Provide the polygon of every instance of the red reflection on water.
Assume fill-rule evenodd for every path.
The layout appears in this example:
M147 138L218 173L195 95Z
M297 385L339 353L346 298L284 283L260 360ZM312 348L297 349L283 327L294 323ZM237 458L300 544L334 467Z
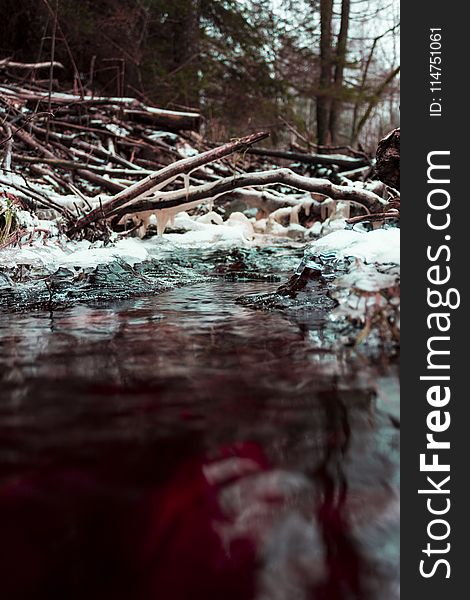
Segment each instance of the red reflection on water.
M113 497L113 482L103 483L102 474L89 474L81 470L46 471L20 477L0 488L0 554L2 596L6 598L114 598L141 599L166 598L216 598L237 599L254 597L256 586L257 549L255 538L249 534L238 536L227 545L219 534L218 528L233 524L233 519L224 512L219 501L220 488L251 474L270 469L260 445L249 442L220 449L217 459L190 458L182 462L177 471L158 486L149 487L142 493L129 493L127 497Z

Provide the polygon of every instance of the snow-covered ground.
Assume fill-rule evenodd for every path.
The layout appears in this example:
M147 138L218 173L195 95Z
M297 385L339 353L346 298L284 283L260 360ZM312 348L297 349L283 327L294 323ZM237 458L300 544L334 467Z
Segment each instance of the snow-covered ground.
M340 230L332 232L309 245L306 251L306 258L319 256L323 254L327 254L334 253L337 258L357 258L367 263L395 264L400 265L400 230L397 228L386 228L365 232L353 230Z

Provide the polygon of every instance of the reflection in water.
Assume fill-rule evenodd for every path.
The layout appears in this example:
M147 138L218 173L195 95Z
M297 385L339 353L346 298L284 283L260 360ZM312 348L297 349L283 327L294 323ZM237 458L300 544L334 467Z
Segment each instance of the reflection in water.
M397 488L398 444L396 370L321 350L321 314L303 318L301 327L279 315L252 311L234 303L238 295L271 289L268 284L216 282L182 289L105 308L78 306L58 312L3 316L0 325L1 410L0 423L1 480L0 485L0 576L2 597L64 599L167 599L348 600L385 600L397 598L398 533Z

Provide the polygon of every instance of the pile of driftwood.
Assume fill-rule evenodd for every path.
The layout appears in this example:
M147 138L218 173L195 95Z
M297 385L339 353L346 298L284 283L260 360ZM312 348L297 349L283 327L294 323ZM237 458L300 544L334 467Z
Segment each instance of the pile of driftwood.
M268 133L260 132L219 145L209 143L198 133L202 120L198 113L166 110L147 105L133 98L107 97L53 91L37 84L14 81L7 77L6 65L16 69L44 68L47 64L31 65L0 62L0 191L18 194L33 206L46 207L62 215L70 236L87 236L94 232L120 228L132 217L156 214L161 232L174 211L193 208L206 199L224 202L241 197L245 203L268 214L282 207L291 207L300 202L299 194L286 194L286 188L311 194L313 209L320 211L324 201L344 200L359 208L353 220L380 220L397 217L396 193L377 181L356 185L355 180L366 180L374 173L370 160L361 153L348 149L340 155L327 148L316 154L294 145L293 150L283 151L252 146L268 137ZM328 178L312 177L312 169L328 173Z

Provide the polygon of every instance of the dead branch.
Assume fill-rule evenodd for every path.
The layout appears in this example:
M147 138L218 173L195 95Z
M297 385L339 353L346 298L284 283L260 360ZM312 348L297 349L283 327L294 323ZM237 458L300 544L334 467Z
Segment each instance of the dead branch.
M119 208L140 197L144 194L153 190L158 186L162 187L179 175L188 174L197 168L239 151L245 151L250 145L269 136L268 132L260 132L228 143L218 148L212 149L192 157L186 158L169 165L151 174L141 181L120 192L110 199L99 208L93 210L77 221L75 225L71 228L71 232L79 230L98 220L116 213Z
M5 187L14 189L22 193L27 198L31 199L36 203L50 209L56 210L60 214L67 215L67 209L66 209L44 195L39 191L30 187L21 185L13 182L7 178L0 177L0 184Z
M124 185L114 180L109 179L91 171L87 169L80 169L76 171L80 176L86 180L107 190L112 193L116 194L129 188Z
M145 105L133 97L105 97L85 95L81 96L67 93L32 91L28 89L15 87L14 89L2 83L0 90L5 96L22 100L28 102L66 107L72 105L91 107L105 106L109 108L113 106L131 119L151 124L158 127L163 127L175 130L186 130L199 129L201 118L200 113L168 110Z
M349 224L355 224L365 222L376 222L393 219L400 219L400 212L394 208L393 210L376 213L372 215L362 215L350 218L346 222Z
M351 180L368 178L373 168L368 157L349 148L310 146L309 154L300 146L293 145L290 152L249 146L267 137L267 133L259 133L215 147L195 131L180 132L192 122L194 126L200 117L196 112L169 111L148 105L134 98L108 97L54 92L47 80L44 85L21 83L4 68L0 88L1 139L4 179L0 174L0 184L20 192L30 207L40 205L60 212L69 224L69 233L75 233L95 224L84 235L115 225L126 215L136 213L144 219L156 211L161 231L163 221L173 213L197 207L202 201L213 200L222 203L238 200L269 215L285 216L289 213L324 219L326 212L326 200L344 200L362 207L369 214L351 222L383 220L397 216L393 206L386 202L392 197L385 185L375 180L356 187ZM301 176L286 168L270 170L273 158L311 165L323 165L335 171L330 180ZM244 160L234 160L231 155L237 152L251 154ZM6 175L12 169L24 179L25 183ZM62 198L63 190L77 198L76 205L69 196ZM46 102L49 112L38 112L38 108L46 109ZM31 176L35 178L35 184L28 183ZM290 125L289 130L302 138ZM77 213L72 215L72 203Z
M177 130L186 130L199 129L201 117L196 113L189 113L170 111L165 111L161 109L154 109L150 107L139 110L125 108L123 113L131 119L138 122L149 123L157 127L162 127Z
M167 192L158 191L155 196L146 198L110 209L109 204L104 216L118 215L122 216L127 213L162 209L175 207L190 202L206 200L227 192L246 187L282 184L300 190L320 194L326 198L354 202L363 206L371 213L382 211L387 202L372 192L359 188L347 186L336 185L325 179L310 178L295 174L289 169L279 169L277 170L244 174L222 179L218 181L197 187L190 187L186 190L179 190Z
M83 169L83 164L77 161L68 160L56 158L45 158L21 155L23 154L13 153L12 156L17 162L29 164L43 164L75 171ZM88 164L86 167L87 170L96 173L113 177L140 177L152 174L154 170L142 169L135 165L133 166L136 168L122 169L118 169Z
M347 171L341 172L340 177L350 181L363 180L370 174L371 170L371 166L361 167Z
M14 134L16 138L20 139L23 143L40 153L43 156L50 159L55 159L55 155L42 144L35 138L24 130L17 130Z
M250 148L247 153L261 156L285 159L306 164L317 165L332 165L349 170L361 167L367 166L371 163L365 158L354 158L343 155L330 155L299 153L260 148Z
M26 118L21 126L16 129L10 133L7 137L0 141L0 146L6 143L15 136L18 132L23 130L29 122L30 123L32 120L40 118L44 116L53 117L53 113L43 112L35 113Z
M63 64L57 61L50 61L31 63L25 63L13 61L12 62L9 58L0 60L0 70L8 67L11 68L26 70L36 70L44 68L50 68L51 66L55 68L64 68Z
M11 170L11 165L13 142L13 138L10 125L7 123L3 126L6 134L6 140L3 159L2 162L2 167L7 171Z

